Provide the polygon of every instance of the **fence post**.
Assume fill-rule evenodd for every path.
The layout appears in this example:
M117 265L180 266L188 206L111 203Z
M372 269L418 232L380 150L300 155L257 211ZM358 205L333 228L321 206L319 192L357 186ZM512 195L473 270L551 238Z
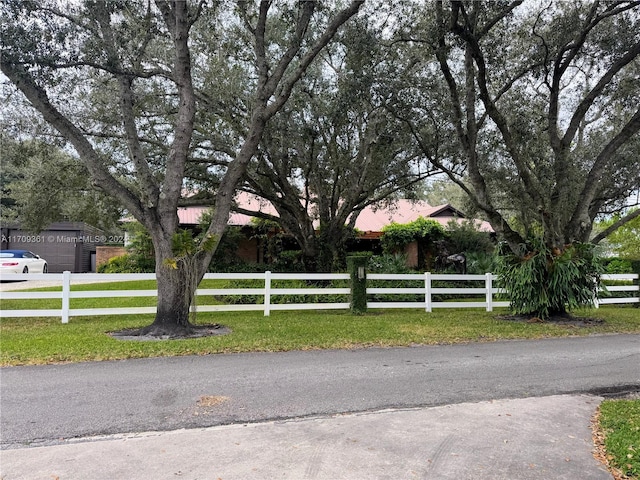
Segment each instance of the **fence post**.
M492 273L486 273L485 276L486 301L487 305L486 310L488 312L493 312L493 298Z
M351 281L351 298L350 305L351 313L360 314L367 312L367 281L366 268L369 260L369 256L361 255L351 255L347 257L347 263Z
M62 319L62 323L65 324L69 322L70 298L71 271L65 271L63 272L62 293L62 313L61 311Z
M636 308L640 308L640 263L640 259L636 259L631 261L632 267L632 272L638 275L638 277L635 281L635 285L637 285L639 289L636 293L637 298L639 298L639 301L632 305ZM634 283L632 280L632 284Z
M598 309L600 305L599 296L600 298L600 295L601 291L602 293L600 280L595 280L595 286L593 298L593 308Z
M265 271L265 281L264 304L264 316L270 316L270 305L271 283L271 271Z
M431 272L425 272L425 311L431 313L432 311L432 287Z

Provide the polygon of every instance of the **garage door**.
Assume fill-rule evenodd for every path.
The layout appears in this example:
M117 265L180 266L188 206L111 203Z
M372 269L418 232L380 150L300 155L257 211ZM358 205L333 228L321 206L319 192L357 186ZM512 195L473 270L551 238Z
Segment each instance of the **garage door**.
M53 230L44 232L39 235L35 235L19 230L11 230L9 237L8 249L20 249L29 250L39 255L47 261L49 272L54 273L60 273L67 270L75 273L76 265L76 249L81 248L81 245L75 243L75 232Z

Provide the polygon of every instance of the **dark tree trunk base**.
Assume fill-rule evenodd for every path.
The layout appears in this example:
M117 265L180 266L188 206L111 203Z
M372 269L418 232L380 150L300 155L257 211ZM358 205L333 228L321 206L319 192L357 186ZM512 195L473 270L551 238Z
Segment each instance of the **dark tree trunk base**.
M182 324L175 324L168 322L159 323L155 322L152 324L140 329L140 335L157 336L161 336L178 337L192 334L194 326L190 323Z
M203 337L225 335L232 332L229 328L218 324L204 325L194 325L190 324L185 326L171 325L159 325L154 324L138 329L129 329L113 332L109 332L109 335L116 339L122 340L141 341L152 341L157 340L180 339L199 338Z

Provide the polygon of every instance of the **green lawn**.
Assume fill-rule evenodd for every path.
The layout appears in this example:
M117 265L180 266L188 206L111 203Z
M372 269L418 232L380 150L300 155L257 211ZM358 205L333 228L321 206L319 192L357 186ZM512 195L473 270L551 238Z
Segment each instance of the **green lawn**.
M395 310L373 311L361 316L339 311L312 311L272 312L270 317L264 317L262 312L229 312L201 313L198 318L199 324L218 323L230 328L231 334L215 337L154 342L136 342L117 340L109 336L108 332L144 326L152 322L152 315L128 315L72 317L68 324L62 324L59 318L3 318L0 322L0 364L4 366L178 355L257 351L275 351L338 348L356 348L368 346L399 346L419 344L440 344L507 339L522 339L605 333L640 333L640 310L632 307L603 307L597 310L577 313L603 319L604 323L586 328L540 323L527 323L507 321L497 318L501 311L489 313L481 309L437 309L431 314L420 310ZM153 304L153 298L99 299L99 305L115 307ZM94 299L75 299L72 308L88 308L96 305ZM22 300L3 301L2 308L27 308L26 302ZM33 300L42 308L55 308L56 300ZM108 284L77 286L83 289L107 289ZM152 284L137 287L153 288ZM127 288L121 284L118 289Z
M577 313L577 315L601 318L604 323L584 328L542 323L526 323L501 320L497 317L506 311L486 312L482 309L436 309L432 314L419 310L397 310L371 311L365 315L357 316L345 311L275 311L267 318L260 312L220 312L199 314L197 324L218 323L230 328L231 334L215 337L154 342L138 342L115 340L107 332L144 326L152 323L153 315L127 315L72 317L68 324L62 324L59 318L4 318L0 320L0 366L102 360L158 356L257 351L275 351L338 348L356 348L368 346L400 346L418 344L441 344L508 339L521 339L604 333L640 333L640 308L615 306ZM113 297L100 299L71 299L71 308L154 306L155 297ZM108 290L155 290L155 280L88 284L72 286L73 291ZM60 308L61 300L51 299L3 300L2 309L42 308ZM224 288L228 281L209 280L202 283L201 288ZM198 304L221 303L216 298L199 296ZM56 291L61 287L48 287L32 291Z
M605 436L604 443L610 465L619 471L629 479L640 479L640 400L605 400L600 407L600 427Z

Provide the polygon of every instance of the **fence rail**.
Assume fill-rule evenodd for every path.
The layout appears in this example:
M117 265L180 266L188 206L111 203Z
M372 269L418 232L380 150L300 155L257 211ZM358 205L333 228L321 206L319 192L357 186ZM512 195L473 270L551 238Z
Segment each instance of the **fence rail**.
M504 292L493 286L497 276L490 273L482 275L436 274L427 272L423 274L367 274L367 281L377 285L366 288L370 299L366 307L375 309L418 308L430 312L435 308L483 308L490 312L495 307L508 307L509 301L495 301L495 296ZM207 273L203 280L259 280L263 284L257 288L199 288L196 293L197 297L212 296L220 297L235 296L263 297L261 303L201 305L196 301L196 311L201 312L240 311L263 311L265 316L276 310L308 310L349 309L349 301L304 302L296 301L302 296L335 296L348 300L351 291L349 286L341 287L332 286L278 287L273 285L273 281L336 282L348 285L351 276L347 274L267 273ZM85 316L131 314L154 314L157 307L97 308L70 308L71 299L151 297L157 296L157 290L73 290L72 285L80 283L155 280L155 274L76 274L66 272L59 274L5 274L0 277L1 281L43 280L57 282L61 285L61 290L44 292L30 291L0 291L0 301L11 300L59 299L63 302L60 309L6 309L0 304L0 317L60 317L63 323L68 323L70 317ZM640 288L638 284L638 274L616 274L601 277L604 282L618 284L605 287L594 305L632 303L640 303ZM388 301L395 296L410 296L419 297L421 301ZM284 303L273 303L278 296L296 296L292 301ZM471 286L441 286L441 282L463 282ZM397 286L403 282L409 282L413 286ZM392 281L392 286L378 286ZM446 301L441 299L442 295L449 297Z

